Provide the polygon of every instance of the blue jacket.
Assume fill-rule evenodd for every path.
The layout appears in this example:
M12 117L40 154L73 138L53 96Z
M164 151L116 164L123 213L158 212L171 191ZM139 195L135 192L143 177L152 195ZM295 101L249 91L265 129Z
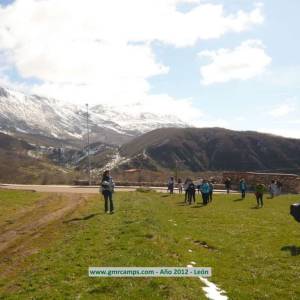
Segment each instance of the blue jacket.
M243 191L247 190L247 184L245 182L241 181L239 185L240 190L242 191L245 190Z
M205 194L208 194L210 191L210 187L208 183L203 183L201 186L201 192Z

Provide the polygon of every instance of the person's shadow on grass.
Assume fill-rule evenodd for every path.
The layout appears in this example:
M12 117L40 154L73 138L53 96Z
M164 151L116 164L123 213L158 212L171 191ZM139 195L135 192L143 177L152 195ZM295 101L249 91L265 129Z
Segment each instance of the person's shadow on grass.
M251 207L251 209L261 209L263 207L258 206L255 206Z
M190 208L202 208L208 206L206 205L201 204L193 206Z
M232 201L236 202L244 200L241 198L239 198Z
M85 216L81 218L75 218L68 220L62 222L64 223L68 223L76 221L85 221L90 219L98 215L100 215L100 213L95 213L93 214L92 214Z
M300 255L300 247L298 247L294 245L292 246L285 246L281 248L281 251L289 251L291 254L291 256L296 256Z

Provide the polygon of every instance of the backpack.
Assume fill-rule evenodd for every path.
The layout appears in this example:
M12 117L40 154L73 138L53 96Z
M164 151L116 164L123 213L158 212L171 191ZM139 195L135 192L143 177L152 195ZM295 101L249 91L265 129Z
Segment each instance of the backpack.
M194 191L195 190L195 186L194 183L190 183L188 187L189 192L190 191Z
M101 190L104 191L111 191L112 187L111 188L111 183L109 181L105 180L101 182Z

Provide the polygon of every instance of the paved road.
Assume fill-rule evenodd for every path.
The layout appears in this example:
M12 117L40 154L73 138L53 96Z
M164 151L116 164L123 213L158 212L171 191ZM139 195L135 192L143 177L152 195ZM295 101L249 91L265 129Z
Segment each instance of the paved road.
M0 184L0 188L10 189L25 190L33 190L38 192L59 193L68 193L89 194L98 194L99 192L99 187L97 186L79 186L57 185L29 185L9 184ZM135 186L129 186L131 187L123 186L118 186L114 189L117 191L124 191L128 192L130 191L134 191L139 187ZM168 188L164 187L151 187L151 189L156 190L154 191L166 193ZM218 193L225 193L225 190L216 190L213 192ZM177 192L176 189L175 192Z
M8 184L0 184L0 188L10 189L23 190L33 190L38 192L59 193L63 193L94 194L98 194L99 192L99 187L97 186L79 186L57 185L28 185ZM127 191L135 191L137 187L130 187L122 188L118 187L117 186L116 191L122 190Z

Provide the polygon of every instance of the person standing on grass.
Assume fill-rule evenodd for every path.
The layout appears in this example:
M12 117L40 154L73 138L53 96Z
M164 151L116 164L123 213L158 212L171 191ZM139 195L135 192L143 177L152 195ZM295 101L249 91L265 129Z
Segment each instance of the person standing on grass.
M241 198L244 199L246 195L247 185L244 178L242 178L239 183L239 187L241 194Z
M228 195L230 193L231 185L231 180L228 176L228 179L227 177L224 183L225 183L225 188L227 192Z
M276 196L278 192L278 188L276 183L275 180L272 180L270 186L269 185L270 198L274 198L274 196Z
M199 178L198 182L197 187L198 194L200 194L201 190L201 187L203 180L202 178Z
M277 190L276 196L277 194L279 196L281 194L282 190L282 184L278 179L276 182Z
M181 178L179 178L178 181L177 186L178 184L178 188L179 194L182 194L183 190L183 184Z
M195 198L196 188L194 183L192 182L194 181L190 181L187 191L188 195L188 202L190 206L193 200L194 204L195 202Z
M174 177L170 177L169 181L168 182L168 189L170 192L170 194L173 194L174 192Z
M203 180L201 187L202 198L203 200L203 205L207 205L209 201L209 198L210 188L209 184L207 180Z
M212 181L209 181L208 185L209 183L209 202L212 202L213 198L213 194L214 188Z
M108 170L106 170L103 174L101 182L100 191L104 197L105 203L105 213L108 213L113 214L114 212L113 196L112 198L113 194L115 185L111 176L110 175L110 171Z
M186 178L184 185L185 195L185 203L189 202L188 201L188 189L191 182L191 179L190 178Z
M202 190L202 186L204 183L204 179L201 179L201 183L197 186L198 194L202 193L201 194L202 201L204 204L204 198Z
M258 183L255 188L255 194L257 202L257 207L263 207L264 203L263 202L263 198L265 190L265 185L261 183Z

